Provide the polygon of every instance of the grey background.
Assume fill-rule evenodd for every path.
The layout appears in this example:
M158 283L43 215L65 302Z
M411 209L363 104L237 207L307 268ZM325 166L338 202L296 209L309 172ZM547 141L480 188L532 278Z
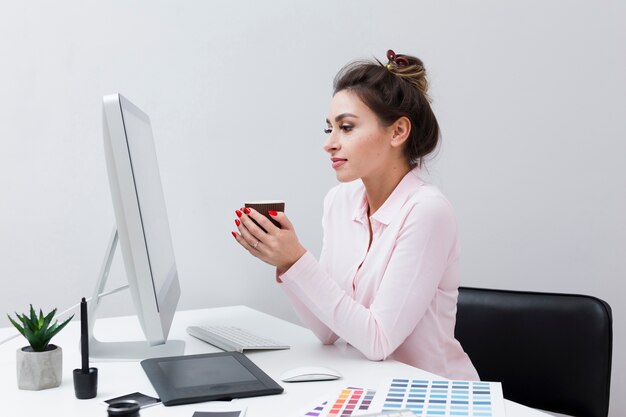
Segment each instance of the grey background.
M321 241L320 217L324 193L336 182L322 146L332 78L341 65L355 58L383 57L388 48L422 57L429 71L435 110L442 128L443 143L424 175L439 186L454 204L461 226L463 285L592 294L611 303L615 322L612 416L626 415L626 399L621 395L626 379L624 281L626 274L626 177L624 167L626 127L626 3L617 1L386 1L152 1L148 2L69 0L61 2L5 2L0 9L0 192L0 311L24 311L28 305L63 309L91 294L114 219L104 162L101 121L101 96L120 91L151 116L183 293L179 308L186 309L242 303L292 321L298 321L274 281L272 268L244 254L232 239L234 212L247 199L284 199L302 243L317 256ZM130 314L128 294L106 298L103 315ZM119 253L114 263L112 285L124 281Z

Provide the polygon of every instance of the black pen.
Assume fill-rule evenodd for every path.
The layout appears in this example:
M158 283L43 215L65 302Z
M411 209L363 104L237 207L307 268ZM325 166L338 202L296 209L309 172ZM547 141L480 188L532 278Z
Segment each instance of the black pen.
M89 373L89 342L88 327L87 304L86 299L83 297L80 304L81 312L81 345L82 367L81 372L85 374Z
M88 326L89 322L87 314L87 303L85 298L83 297L80 304L81 332L81 341L80 339L82 365L80 369L74 369L73 375L75 394L78 399L87 399L94 398L97 394L98 368L89 368L89 330Z

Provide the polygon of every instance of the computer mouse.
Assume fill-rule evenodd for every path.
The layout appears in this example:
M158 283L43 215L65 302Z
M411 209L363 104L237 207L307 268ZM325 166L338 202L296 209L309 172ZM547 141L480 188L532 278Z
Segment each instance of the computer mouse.
M341 378L342 375L336 370L319 366L306 366L304 367L300 367L288 370L281 374L280 379L285 382L299 382L314 381L333 380Z

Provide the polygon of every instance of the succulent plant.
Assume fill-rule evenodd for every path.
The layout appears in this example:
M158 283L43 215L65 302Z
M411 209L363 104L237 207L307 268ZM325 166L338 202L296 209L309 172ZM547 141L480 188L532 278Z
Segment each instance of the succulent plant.
M21 325L8 315L7 316L11 322L17 329L28 341L34 352L42 352L46 350L51 339L61 330L66 326L73 317L73 315L59 325L57 320L51 325L52 320L57 310L56 308L46 315L40 309L38 317L31 303L29 316L22 314L15 313L16 317L21 323Z

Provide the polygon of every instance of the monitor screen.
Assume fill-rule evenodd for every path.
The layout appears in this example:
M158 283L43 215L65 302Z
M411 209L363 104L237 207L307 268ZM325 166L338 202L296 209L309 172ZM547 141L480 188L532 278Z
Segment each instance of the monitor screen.
M167 295L161 291L170 287L172 280L177 279L177 273L170 233L166 208L160 177L150 121L147 116L136 107L120 96L120 107L122 113L129 158L141 223L143 230L143 237L153 289L157 310Z
M103 138L111 195L115 214L116 226L127 278L135 310L149 346L163 345L166 341L180 295L180 289L169 225L150 120L146 114L120 94L103 96ZM114 356L133 356L137 358L153 356L138 349L134 354L132 346L118 344ZM96 350L102 347L96 343ZM157 356L160 352L153 349Z

